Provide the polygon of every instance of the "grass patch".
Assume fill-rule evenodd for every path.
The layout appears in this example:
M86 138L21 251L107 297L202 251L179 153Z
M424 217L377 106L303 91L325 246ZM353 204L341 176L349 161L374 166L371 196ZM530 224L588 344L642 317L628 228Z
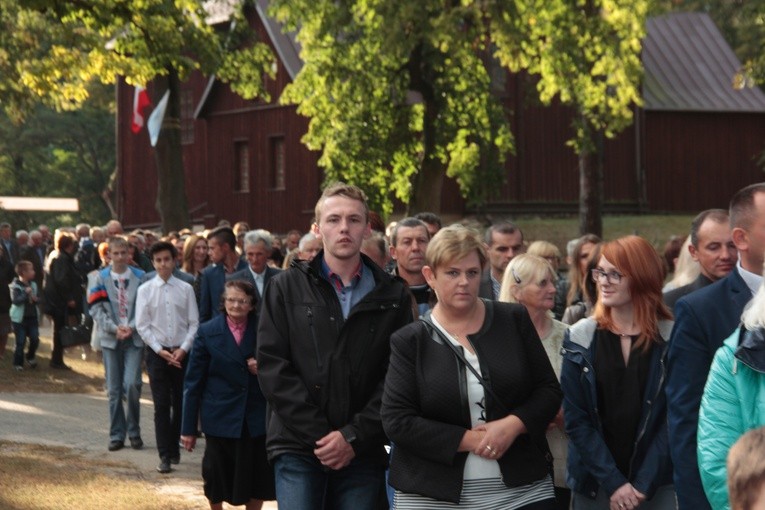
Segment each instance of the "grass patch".
M153 510L159 508L170 508L180 510L204 508L196 502L190 502L184 497L164 494L160 497L154 484L146 479L132 466L111 461L90 458L70 449L58 447L24 444L0 441L0 508L23 510L59 510L63 509L96 510L107 508L111 510Z
M694 216L688 215L643 215L639 216L603 216L604 239L609 240L633 234L643 237L660 250L663 249L664 244L672 235L683 236L689 234L691 222ZM524 232L524 236L528 241L541 240L546 240L556 244L564 254L566 243L571 239L579 237L579 218L558 218L520 217L514 220Z

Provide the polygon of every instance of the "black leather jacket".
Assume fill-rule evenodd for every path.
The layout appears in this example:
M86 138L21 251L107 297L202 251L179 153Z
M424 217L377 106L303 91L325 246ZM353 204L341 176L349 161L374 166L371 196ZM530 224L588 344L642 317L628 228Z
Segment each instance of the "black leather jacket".
M391 334L412 320L409 294L402 282L385 273L362 254L366 267L373 272L376 285L350 312L344 321L340 304L333 286L321 276L322 251L311 262L295 261L290 269L272 278L266 289L259 323L257 352L260 384L270 406L267 428L267 452L272 459L283 453L314 454L315 442L333 430L340 430L350 442L357 456L378 457L383 464L386 460L384 446L387 440L381 426L380 409L383 386L390 352L389 341Z

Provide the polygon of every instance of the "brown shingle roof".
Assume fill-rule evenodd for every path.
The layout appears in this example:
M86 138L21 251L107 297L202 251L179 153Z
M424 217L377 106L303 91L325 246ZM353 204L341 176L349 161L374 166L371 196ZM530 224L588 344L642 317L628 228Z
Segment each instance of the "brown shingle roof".
M643 88L644 106L646 110L700 111L714 112L765 112L765 94L757 87L748 87L738 90L733 87L733 77L740 68L741 64L710 17L704 13L673 13L659 17L651 18L647 21L647 35L643 43L643 60L645 71Z

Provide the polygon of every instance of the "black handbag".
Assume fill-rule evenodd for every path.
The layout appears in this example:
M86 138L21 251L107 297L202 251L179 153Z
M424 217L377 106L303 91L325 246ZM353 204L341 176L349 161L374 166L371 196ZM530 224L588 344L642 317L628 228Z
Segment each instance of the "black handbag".
M87 344L89 344L91 340L91 329L82 324L71 326L66 326L61 329L60 333L61 343L63 347L69 347Z

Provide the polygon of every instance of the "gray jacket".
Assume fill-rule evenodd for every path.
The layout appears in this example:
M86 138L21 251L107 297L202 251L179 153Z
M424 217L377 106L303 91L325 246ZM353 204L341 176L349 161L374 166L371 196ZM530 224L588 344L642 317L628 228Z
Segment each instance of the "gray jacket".
M93 277L88 280L88 302L90 313L97 325L94 331L96 336L95 342L100 342L101 348L115 349L118 342L116 335L119 323L118 298L118 290L111 275L111 266L97 271ZM132 328L134 332L131 339L135 347L143 348L144 344L135 327L135 305L138 288L144 275L144 271L128 265L127 289L128 293L128 326Z

